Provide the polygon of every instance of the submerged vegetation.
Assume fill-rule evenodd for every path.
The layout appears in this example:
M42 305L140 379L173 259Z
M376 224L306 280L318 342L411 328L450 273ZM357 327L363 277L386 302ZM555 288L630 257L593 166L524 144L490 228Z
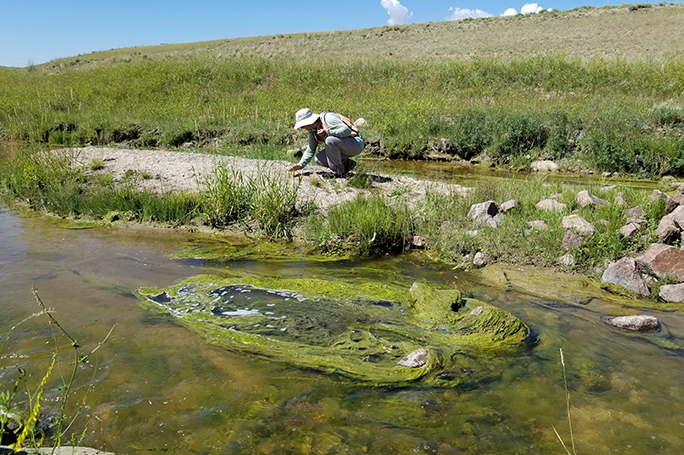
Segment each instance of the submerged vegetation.
M230 350L264 356L272 360L344 376L376 385L413 381L420 378L435 383L449 383L453 386L461 382L482 380L481 375L494 374L491 368L479 367L483 355L495 356L521 348L529 333L527 326L508 312L476 300L462 297L459 291L433 289L426 283L416 283L408 290L386 282L374 289L363 287L350 299L339 296L334 287L319 279L272 282L273 289L265 289L246 284L234 285L236 278L241 283L250 283L250 276L243 274L238 277L223 277L207 275L191 278L164 290L145 288L140 291L143 301L151 308L174 316L184 325L205 337L211 342ZM424 360L410 366L399 363L402 359L419 350L424 351ZM472 367L478 373L463 377L458 372ZM388 295L396 296L399 300L387 300Z
M79 343L69 335L52 314L54 310L48 309L34 288L33 293L41 311L32 314L10 328L4 333L0 350L0 359L16 359L27 358L14 351L6 355L6 348L12 345L11 337L33 318L43 317L47 318L52 329L53 351L44 357L51 359L38 385L32 384L32 374L18 361L14 364L3 364L0 368L3 372L0 387L0 436L3 446L9 446L13 453L19 453L22 448L52 447L56 449L64 445L77 446L85 434L71 434L70 429L86 403L78 402L76 410L72 410L73 393L79 369L89 362L90 358L107 339L109 335L88 354L83 354ZM59 341L63 336L68 340L72 358L63 355L60 351L67 348ZM45 400L57 404L56 408L45 412ZM59 376L56 383L54 376Z

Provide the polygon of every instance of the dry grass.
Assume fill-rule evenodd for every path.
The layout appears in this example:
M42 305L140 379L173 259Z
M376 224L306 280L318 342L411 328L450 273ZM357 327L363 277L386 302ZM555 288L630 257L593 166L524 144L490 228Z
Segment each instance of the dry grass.
M255 56L271 58L287 58L314 55L325 55L326 59L339 59L343 61L357 61L385 59L430 60L466 59L482 57L522 57L561 54L582 58L593 58L599 56L624 59L628 61L659 60L681 57L681 51L684 47L684 3L661 4L640 8L626 6L597 8L585 7L563 12L558 11L535 14L461 21L428 23L333 32L278 35L117 49L56 60L44 65L55 68L90 63L110 63L190 55L215 57Z

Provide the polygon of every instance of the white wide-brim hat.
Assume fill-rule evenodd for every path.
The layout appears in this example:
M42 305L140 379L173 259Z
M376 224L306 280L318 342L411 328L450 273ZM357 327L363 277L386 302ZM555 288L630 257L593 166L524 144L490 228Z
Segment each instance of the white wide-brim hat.
M296 123L293 129L298 129L304 126L310 125L317 121L320 117L320 114L315 114L308 108L304 108L297 111L296 116Z

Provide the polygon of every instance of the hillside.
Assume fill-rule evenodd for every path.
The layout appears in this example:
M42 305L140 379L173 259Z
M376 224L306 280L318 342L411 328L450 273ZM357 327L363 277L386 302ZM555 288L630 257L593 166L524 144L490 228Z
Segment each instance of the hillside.
M564 54L573 57L588 58L603 56L628 60L660 60L679 57L684 46L684 3L662 3L657 5L644 4L597 8L585 7L563 12L557 11L526 15L381 27L348 31L279 35L117 49L56 60L44 65L54 67L97 62L114 62L188 55L202 55L215 58L242 56L255 56L273 58L325 55L325 59L358 60L396 59L419 60L464 59L475 57L528 57L532 55Z

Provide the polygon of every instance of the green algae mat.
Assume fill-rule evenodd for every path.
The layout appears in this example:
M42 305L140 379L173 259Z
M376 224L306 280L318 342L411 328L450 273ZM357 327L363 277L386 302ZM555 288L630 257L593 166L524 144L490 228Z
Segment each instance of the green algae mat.
M407 289L395 284L368 283L364 284L318 279L278 279L253 276L238 276L199 275L165 289L143 288L137 292L147 308L175 317L181 323L210 342L232 351L258 355L268 359L378 385L415 381L459 383L487 370L483 365L494 357L514 355L526 346L531 333L524 323L509 313L484 302L464 297L457 289L436 289L423 282L417 282Z

